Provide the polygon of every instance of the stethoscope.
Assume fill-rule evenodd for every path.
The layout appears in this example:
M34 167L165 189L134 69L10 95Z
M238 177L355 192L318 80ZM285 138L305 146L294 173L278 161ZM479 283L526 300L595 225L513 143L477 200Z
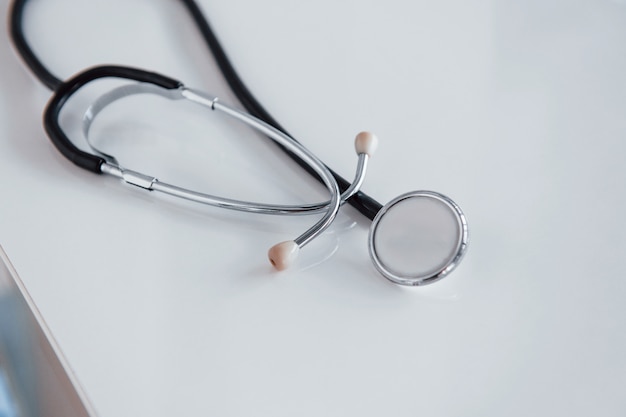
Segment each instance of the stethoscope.
M468 246L468 230L466 218L457 204L442 194L430 191L414 191L400 195L383 206L360 191L367 169L367 164L377 145L376 136L368 132L361 132L356 136L355 145L358 157L355 179L350 183L331 170L306 148L294 139L275 121L252 95L238 76L200 9L193 0L182 0L208 45L229 85L248 113L227 105L215 97L187 87L179 81L153 72L122 66L99 66L82 71L64 82L57 78L44 66L27 43L22 27L23 11L26 0L15 0L11 12L11 37L17 50L32 71L54 93L44 111L44 124L47 134L57 149L70 161L82 168L95 173L114 176L131 185L201 203L234 210L265 214L297 215L323 213L322 217L312 226L295 238L273 245L268 252L269 260L276 269L282 270L294 263L300 249L322 233L331 225L343 203L347 202L372 221L368 241L369 254L376 269L390 281L403 285L416 286L434 282L448 275L460 262ZM328 201L304 205L277 205L229 199L195 191L164 182L152 176L123 167L117 158L102 151L93 144L89 136L91 126L101 112L114 102L136 94L152 94L171 100L186 100L246 124L274 141L287 155L324 184L330 196ZM66 134L59 122L60 113L72 95L89 83L104 78L124 79L134 82L114 89L97 98L87 109L83 117L83 131L90 153L79 149Z

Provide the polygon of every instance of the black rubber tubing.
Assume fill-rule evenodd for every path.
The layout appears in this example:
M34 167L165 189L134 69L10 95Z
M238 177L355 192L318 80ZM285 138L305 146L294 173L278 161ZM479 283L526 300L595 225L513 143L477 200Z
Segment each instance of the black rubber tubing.
M15 0L12 4L10 11L10 32L11 38L18 52L32 72L48 89L55 91L61 85L62 81L51 73L36 56L25 38L23 27L23 13L25 4L27 0Z
M194 0L180 0L190 14L229 86L244 108L252 115L266 122L289 136L291 136L264 108L256 99L243 82L234 68L203 13ZM14 0L10 13L10 34L16 49L32 72L45 86L55 92L65 84L50 72L37 57L25 38L23 27L23 13L26 0ZM69 96L63 95L64 99L55 95L51 101L56 105L52 107L48 106L44 120L44 124L49 135L54 134L55 138L51 136L51 140L63 154L74 163L93 172L99 172L99 166L104 161L101 157L87 153L76 148L58 126L58 120L53 123L48 114L58 116L60 109ZM365 193L359 191L347 201L371 221L383 206ZM282 146L277 144L287 155L310 174L321 182L322 180L309 165ZM342 193L351 185L348 181L329 168L339 186ZM125 68L132 71L142 71L130 68L109 66L100 68ZM168 78L154 73L150 73L159 77ZM93 169L98 164L98 170ZM132 79L132 77L121 77Z
M195 22L229 86L246 110L252 115L266 122L287 135L293 138L265 109L255 98L239 76L201 10L193 0L182 0ZM383 205L364 193L359 191L347 201L361 213L372 221ZM320 178L310 166L281 145L277 144L287 155L310 174L322 182ZM351 184L334 171L327 167L337 182L341 192L345 191Z
M48 103L44 112L44 127L50 139L58 150L69 160L80 167L92 172L101 174L101 165L106 161L101 157L78 149L67 136L59 124L59 116L64 104L74 93L87 84L97 79L113 77L127 79L139 82L150 83L166 89L175 89L183 86L181 82L159 74L135 68L119 66L99 66L88 69L77 74L68 80L60 84Z

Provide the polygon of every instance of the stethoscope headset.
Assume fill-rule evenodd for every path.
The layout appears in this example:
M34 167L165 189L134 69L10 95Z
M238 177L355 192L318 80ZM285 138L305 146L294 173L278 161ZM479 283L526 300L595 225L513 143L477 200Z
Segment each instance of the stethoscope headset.
M398 196L384 206L359 190L364 180L368 160L377 146L377 138L369 132L358 133L355 142L358 159L355 179L350 183L326 166L314 155L287 133L253 96L238 75L197 4L192 0L180 0L187 9L214 57L229 86L248 113L222 103L218 98L187 87L179 81L156 73L124 66L96 66L81 72L64 81L57 78L43 65L25 39L22 23L24 7L27 0L15 0L10 11L11 38L19 54L36 77L54 93L44 111L44 124L46 132L55 147L69 160L80 167L97 174L108 174L139 187L214 206L248 212L285 215L325 213L316 223L298 237L273 246L268 254L271 263L279 270L285 269L294 262L300 249L330 226L343 203L347 202L372 221L369 236L369 253L376 269L384 276L397 284L415 286L434 282L448 275L460 262L467 248L468 230L466 219L458 205L442 194L430 191L413 191ZM163 182L154 177L122 167L116 158L97 149L89 140L89 133L92 122L104 108L115 101L134 94L155 94L171 100L188 100L246 124L274 141L280 149L307 171L325 185L330 194L330 200L315 204L299 205L277 205L228 199L194 191ZM59 122L60 113L69 98L87 84L103 78L116 78L134 82L105 93L89 106L83 117L83 131L90 153L79 149L68 137Z

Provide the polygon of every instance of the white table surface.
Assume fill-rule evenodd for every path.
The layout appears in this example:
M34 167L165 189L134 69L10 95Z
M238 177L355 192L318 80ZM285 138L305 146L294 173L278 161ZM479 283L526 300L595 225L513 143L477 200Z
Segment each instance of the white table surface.
M449 195L465 210L472 238L464 262L446 279L429 287L406 289L392 284L376 273L367 255L367 221L346 207L329 233L307 247L295 269L276 274L265 260L268 246L302 232L314 219L265 217L226 212L141 191L75 167L57 152L44 133L40 117L50 93L33 78L9 44L5 18L0 33L0 239L101 417L194 415L249 416L622 416L626 414L626 221L626 2L613 0L446 1L206 1L201 2L232 60L255 95L291 133L342 175L351 178L356 161L351 142L358 130L374 130L381 141L363 190L383 202L412 189L432 189ZM115 63L148 68L235 102L181 5L171 1L32 1L25 16L28 39L57 76L65 77L94 64ZM296 203L320 198L323 190L267 143L231 130L217 136L209 123L200 144L178 139L158 144L178 165L194 172L189 181L227 196ZM135 153L135 142L117 143L121 152ZM1 0L0 12L6 17L9 1Z

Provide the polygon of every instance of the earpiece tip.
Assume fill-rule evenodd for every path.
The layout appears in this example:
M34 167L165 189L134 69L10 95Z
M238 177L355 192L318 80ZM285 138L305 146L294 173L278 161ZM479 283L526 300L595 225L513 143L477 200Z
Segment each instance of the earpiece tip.
M357 154L365 153L371 157L375 151L378 145L378 139L374 133L364 131L358 134L355 139L355 147Z
M299 246L293 241L284 241L273 246L269 249L268 254L269 259L272 265L278 270L283 270L287 268L294 262L298 255L299 251Z

